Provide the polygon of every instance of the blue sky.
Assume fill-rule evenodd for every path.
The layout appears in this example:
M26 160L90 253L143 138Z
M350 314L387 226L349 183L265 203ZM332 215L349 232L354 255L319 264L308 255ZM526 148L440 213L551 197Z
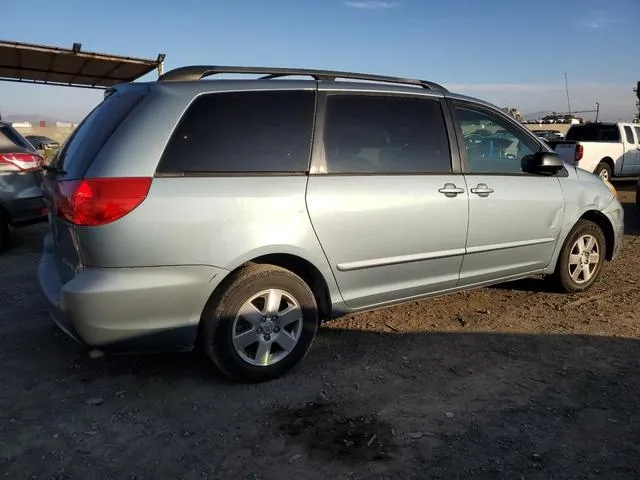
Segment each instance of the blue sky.
M351 70L423 78L442 83L452 89L500 104L519 107L523 113L544 110L567 110L563 73L568 75L573 110L590 109L599 100L602 116L611 119L632 119L635 109L633 89L640 77L637 42L640 13L640 0L539 0L534 2L519 0L452 0L448 2L421 0L173 0L115 0L94 3L84 0L29 0L3 0L1 39L69 47L75 42L82 43L84 50L151 58L166 53L166 69L193 63L286 66ZM79 121L100 99L102 93L83 89L0 83L0 112L5 113L38 113Z

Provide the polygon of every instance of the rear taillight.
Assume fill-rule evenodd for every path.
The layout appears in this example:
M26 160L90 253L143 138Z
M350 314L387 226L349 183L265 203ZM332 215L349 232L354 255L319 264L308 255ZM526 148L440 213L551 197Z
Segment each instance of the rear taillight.
M27 172L40 170L43 164L43 159L39 155L30 153L0 153L0 164L8 165L14 167L20 171Z
M583 145L578 144L576 145L575 154L575 159L576 161L580 161L583 157L584 149Z
M57 183L54 192L57 215L76 225L85 226L100 226L118 220L131 212L145 200L151 185L152 179L148 178L134 177L136 178L109 178L63 181Z

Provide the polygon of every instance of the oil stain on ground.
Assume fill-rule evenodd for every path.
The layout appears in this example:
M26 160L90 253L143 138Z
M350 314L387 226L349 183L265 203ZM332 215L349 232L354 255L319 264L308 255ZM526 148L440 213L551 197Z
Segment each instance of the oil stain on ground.
M317 403L313 402L299 408L278 411L276 415L280 431L285 434L288 440L301 444L307 451L310 456L318 456L347 463L364 463L374 461L391 461L398 449L391 425L374 414L368 413L361 413L354 415L345 415L345 407L332 402Z

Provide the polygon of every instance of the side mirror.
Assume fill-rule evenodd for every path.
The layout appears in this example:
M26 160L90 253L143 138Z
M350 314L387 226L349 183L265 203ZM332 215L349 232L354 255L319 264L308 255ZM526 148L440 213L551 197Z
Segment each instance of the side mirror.
M556 154L544 151L539 151L533 154L525 156L522 160L522 171L526 173L543 174L555 174L564 168L564 161Z

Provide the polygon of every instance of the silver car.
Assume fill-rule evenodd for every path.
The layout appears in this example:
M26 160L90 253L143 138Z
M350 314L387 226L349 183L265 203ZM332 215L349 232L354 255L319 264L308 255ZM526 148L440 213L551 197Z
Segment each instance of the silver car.
M594 175L565 164L529 130L491 104L449 92L440 85L427 81L342 72L295 69L193 66L167 72L158 81L120 85L106 92L104 101L91 112L62 147L47 170L43 190L52 216L38 275L58 326L89 348L99 352L140 351L151 349L199 350L223 373L242 382L259 382L280 376L300 362L309 350L321 322L344 315L536 275L546 275L563 291L576 292L590 288L606 262L619 253L623 231L623 211L612 187ZM251 74L254 78L201 80L220 73Z
M47 212L40 188L42 179L41 172L43 165L43 159L34 148L11 124L0 121L0 255L11 247L12 237L10 229L47 221Z

